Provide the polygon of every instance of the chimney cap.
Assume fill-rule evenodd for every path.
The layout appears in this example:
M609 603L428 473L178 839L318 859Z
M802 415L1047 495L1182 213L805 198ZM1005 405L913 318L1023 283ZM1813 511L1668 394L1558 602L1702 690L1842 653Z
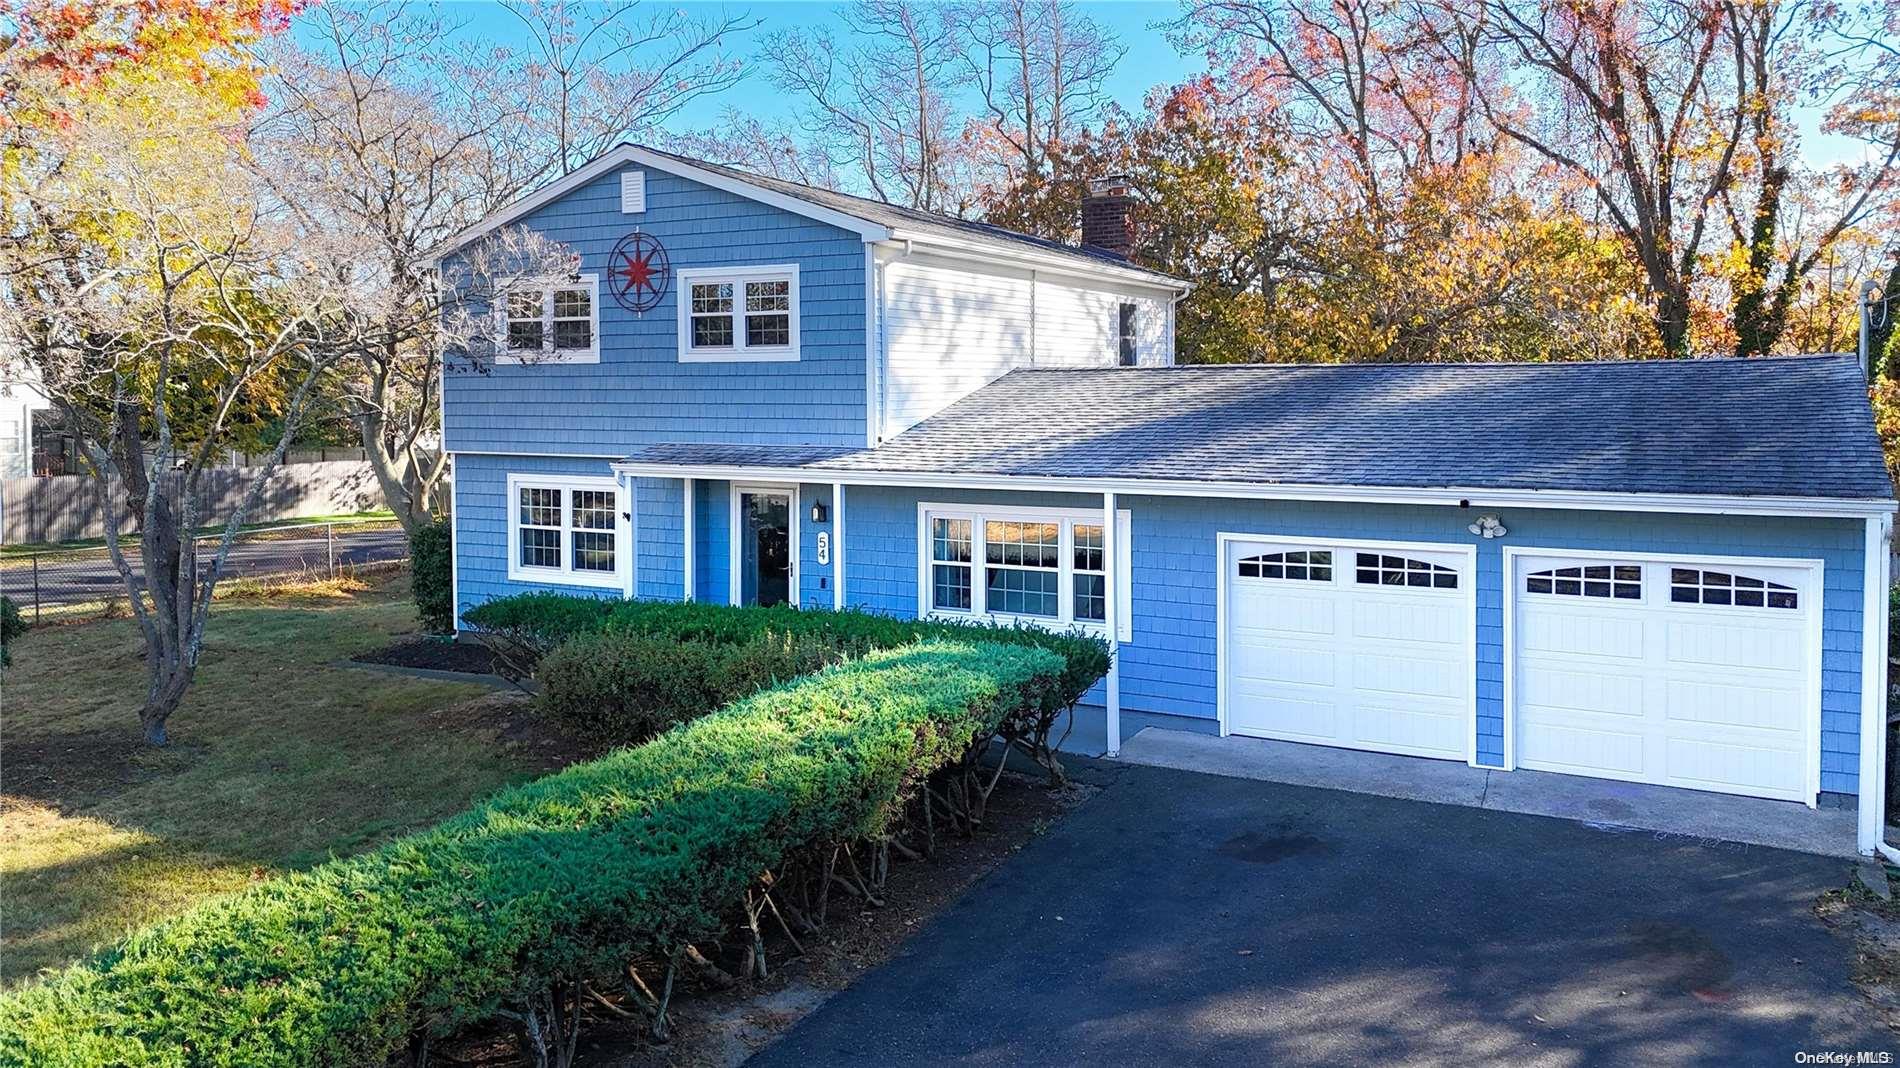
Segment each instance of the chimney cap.
M1132 178L1126 174L1112 174L1090 179L1088 185L1088 194L1092 197L1132 196L1133 192Z

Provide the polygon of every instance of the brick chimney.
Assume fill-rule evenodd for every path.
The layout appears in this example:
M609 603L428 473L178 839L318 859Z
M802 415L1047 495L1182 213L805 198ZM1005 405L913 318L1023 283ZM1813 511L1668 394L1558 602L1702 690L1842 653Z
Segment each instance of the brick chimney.
M1132 210L1135 203L1132 182L1127 175L1112 175L1090 180L1087 193L1082 203L1081 214L1082 240L1084 244L1127 258L1134 249Z

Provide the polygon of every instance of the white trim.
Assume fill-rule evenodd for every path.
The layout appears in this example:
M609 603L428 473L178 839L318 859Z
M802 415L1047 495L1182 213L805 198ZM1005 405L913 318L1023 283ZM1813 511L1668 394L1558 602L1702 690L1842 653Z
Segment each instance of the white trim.
M877 446L882 411L881 378L884 348L883 270L877 259L875 246L866 244L865 249L865 291L864 300L866 399L866 447Z
M599 276L595 273L582 273L574 278L524 280L500 295L493 310L497 340L495 362L500 365L593 364L599 363L601 342L601 311L599 297ZM539 356L513 355L508 347L508 297L510 292L526 289L531 286L540 287L542 300L543 347ZM589 292L590 324L590 346L585 349L559 349L552 347L554 338L553 295L557 290L585 289Z
M789 530L788 535L788 603L795 607L800 605L799 587L801 578L800 559L802 547L800 521L801 494L799 484L735 483L729 487L728 565L729 575L729 605L741 605L741 495L745 493L784 495L788 497Z
M625 588L625 571L630 567L631 534L627 508L621 490L622 482L619 476L592 476L511 472L506 476L507 504L504 516L507 526L507 580L515 582L600 588ZM576 491L610 491L614 500L615 569L611 572L575 571L572 566L572 507L569 493ZM563 563L560 568L533 567L520 564L520 491L524 488L556 489L561 492L560 552Z
M1118 602L1122 585L1118 536L1121 520L1116 494L1104 493L1100 518L1103 534L1103 560L1104 604L1103 635L1107 643L1110 660L1105 684L1106 750L1108 757L1118 757L1122 741L1120 655L1120 615ZM1073 552L1065 563L1073 564ZM1073 595L1069 599L1072 612Z
M633 164L660 171L829 224L859 235L864 241L879 241L889 238L889 228L655 153L636 145L622 143L574 171L527 194L463 230L426 254L423 263L433 264L473 240L516 221L619 168Z
M687 477L682 480L682 600L688 602L695 600L696 588L696 532L695 528L696 516L695 500L697 479Z
M1501 489L1474 487L1426 488L1112 478L930 473L832 468L817 464L808 466L710 465L623 460L614 465L641 474L676 478L684 468L708 478L842 482L855 485L1028 492L1038 491L1098 494L1104 492L1141 496L1176 496L1239 499L1323 501L1386 504L1455 505L1479 508L1523 507L1568 510L1855 518L1892 514L1897 506L1895 500L1631 493L1592 491Z
M1163 293L1184 294L1191 290L1192 283L1131 265L1122 266L1106 262L1087 262L1079 259L1084 253L1047 253L1034 251L1013 241L960 240L952 236L920 231L893 229L886 245L901 243L921 252L950 259L960 259L994 266L1002 264L1033 268L1098 284L1104 280Z
M1894 527L1891 515L1866 519L1865 542L1861 690L1861 727L1857 817L1857 850L1867 855L1878 851L1885 841L1885 800L1887 748L1887 680L1889 629L1888 593L1891 583L1890 541Z
M681 363L797 362L801 353L799 265L795 263L784 264L682 268L678 270L676 306L677 360ZM755 281L788 281L790 345L750 346L746 338L746 283ZM697 284L727 282L733 286L731 319L733 328L733 344L730 348L700 349L692 347L692 286Z
M1466 607L1465 648L1468 671L1466 728L1464 732L1467 765L1478 767L1476 750L1478 653L1477 648L1477 546L1459 542L1418 542L1302 536L1295 534L1224 531L1216 533L1217 720L1219 736L1231 734L1228 685L1228 633L1229 547L1236 542L1257 543L1294 548L1308 547L1365 549L1383 552L1424 552L1454 554L1460 557L1460 599ZM1341 582L1354 569L1336 561L1335 568Z
M1075 522L1092 523L1102 519L1101 511L1091 508L991 504L983 502L918 502L917 537L918 552L917 609L918 617L957 622L997 622L1057 629L1075 628L1103 634L1108 621L1073 620L1071 526ZM1060 522L1060 572L1066 577L1060 584L1061 615L1053 618L974 610L982 598L980 574L985 562L977 558L983 541L975 523L992 519L1029 521L1050 520ZM933 602L930 520L932 516L972 520L972 612L935 609ZM1104 546L1105 566L1113 566L1120 583L1111 579L1105 584L1118 596L1112 615L1116 622L1118 643L1132 641L1131 553L1129 549L1131 514L1127 508L1118 508L1116 530L1120 544L1115 558L1107 557L1108 545Z
M459 587L459 554L462 543L461 513L457 493L458 467L454 453L448 452L451 537L451 569L452 633L459 633L461 629Z
M832 560L833 604L834 610L842 611L846 606L845 579L845 523L844 488L841 483L833 483L831 492L833 516L832 547L831 556Z
M624 600L631 600L635 598L638 581L638 500L634 477L616 473L615 477L619 487L618 500L624 502L622 517L628 528L627 549L627 563L624 587L622 593Z
M1820 762L1822 719L1822 625L1825 606L1825 563L1821 559L1762 556L1715 555L1571 548L1556 546L1505 545L1501 553L1502 666L1504 771L1516 770L1515 643L1515 608L1519 595L1516 576L1517 561L1524 557L1541 557L1631 561L1646 564L1711 564L1727 568L1776 567L1808 571L1799 606L1806 613L1807 677L1811 684L1806 699L1806 748L1804 752L1804 792L1809 808L1816 807L1820 790ZM1648 606L1653 591L1645 588L1643 601L1630 604Z

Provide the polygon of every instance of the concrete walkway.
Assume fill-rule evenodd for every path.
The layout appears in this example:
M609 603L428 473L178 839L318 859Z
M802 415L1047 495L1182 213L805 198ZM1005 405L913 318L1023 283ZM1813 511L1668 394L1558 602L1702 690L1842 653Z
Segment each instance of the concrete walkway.
M1475 768L1460 762L1388 755L1287 742L1207 734L1148 727L1122 742L1121 761L1225 776L1575 820L1595 826L1673 837L1736 842L1835 856L1855 856L1856 814L1850 809L1810 808L1794 803L1527 770L1504 772Z

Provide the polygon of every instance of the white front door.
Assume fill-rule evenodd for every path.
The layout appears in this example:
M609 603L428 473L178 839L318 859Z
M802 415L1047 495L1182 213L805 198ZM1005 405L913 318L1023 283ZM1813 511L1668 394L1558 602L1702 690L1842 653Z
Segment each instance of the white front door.
M1228 731L1239 734L1420 756L1467 759L1471 731L1474 553L1455 547L1261 539L1228 541L1223 562L1226 614L1224 695Z
M1519 767L1811 802L1819 681L1813 624L1819 607L1817 572L1808 567L1693 558L1641 559L1526 554L1513 556L1512 682L1516 762Z

